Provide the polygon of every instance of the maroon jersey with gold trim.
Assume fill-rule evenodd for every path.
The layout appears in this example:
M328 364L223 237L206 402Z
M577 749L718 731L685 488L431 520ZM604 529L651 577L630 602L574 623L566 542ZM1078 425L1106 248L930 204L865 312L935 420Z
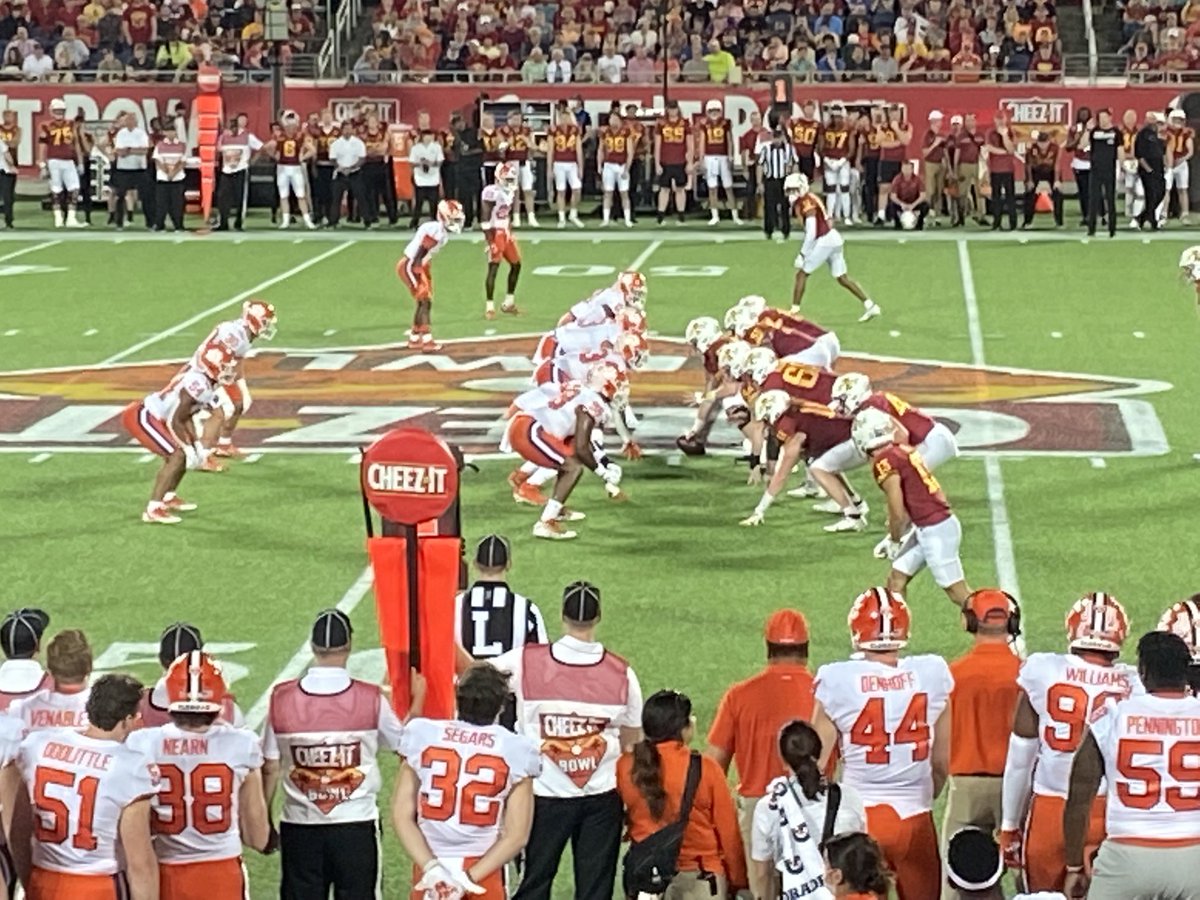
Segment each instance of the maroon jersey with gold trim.
M681 117L675 120L665 118L659 121L658 126L660 165L685 165L687 160L687 142L692 139L691 129L688 122Z
M300 165L300 156L304 146L304 136L300 134L290 134L285 132L279 136L276 145L276 152L277 160L280 165Z
M77 143L76 127L74 121L65 120L43 123L40 127L39 142L46 146L46 159L52 159L75 160Z
M698 127L703 137L703 154L710 156L729 156L728 140L731 133L731 125L729 119L721 118L714 121L706 116Z
M810 216L816 218L816 237L821 238L833 229L822 201L816 196L810 193L799 198L794 205L793 212L793 218L801 221Z
M783 442L798 433L805 434L805 455L809 460L818 457L828 450L851 439L852 420L837 415L824 404L801 401L792 406L775 425L778 438Z
M601 140L604 147L604 163L625 164L629 158L630 145L632 138L627 128L623 125L618 128L606 125L601 131Z
M807 319L777 310L766 310L745 338L752 344L770 347L780 359L808 350L821 337L828 332L824 329Z
M908 432L911 444L918 445L924 441L936 423L933 418L890 392L873 392L863 404L863 406L877 409L895 418Z
M795 400L827 405L832 402L832 389L837 377L834 373L813 366L795 363L782 363L766 378L761 386L761 391L778 390L784 391Z
M826 126L822 134L822 156L830 159L848 158L852 148L852 130L844 125L839 127Z
M497 130L501 140L507 142L508 146L503 155L506 161L526 162L529 158L529 152L533 142L532 133L528 126L522 125L514 127L506 125Z
M329 161L329 149L333 141L341 137L341 128L337 125L325 126L318 124L310 127L309 132L315 143L317 161Z
M480 129L479 136L483 150L483 158L485 162L498 162L500 158L499 144L503 139L499 131L495 129L490 130Z
M881 485L890 477L899 476L905 509L913 524L919 527L926 527L937 524L948 519L952 512L937 480L927 467L920 455L912 446L905 444L891 444L876 454L873 461L873 471L876 482Z
M552 126L548 134L557 161L574 161L579 145L581 137L581 131L578 125L573 123Z
M792 144L798 156L806 159L814 156L822 134L823 124L818 120L799 118L792 122L789 129Z
M711 376L717 375L719 371L718 356L720 349L731 339L722 335L703 352L703 366L705 371Z

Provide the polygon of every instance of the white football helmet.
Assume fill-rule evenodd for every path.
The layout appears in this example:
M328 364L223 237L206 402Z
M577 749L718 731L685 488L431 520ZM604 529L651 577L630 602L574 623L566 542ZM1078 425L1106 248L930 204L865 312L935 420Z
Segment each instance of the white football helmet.
M235 379L237 361L228 348L218 342L211 342L202 347L196 357L196 366L216 383L223 385L232 384Z
M1090 650L1109 653L1119 653L1130 631L1130 620L1122 604L1113 596L1104 592L1093 592L1080 598L1069 610L1065 620L1070 650Z
M636 370L642 368L650 355L649 346L645 337L641 333L625 332L618 337L616 343L616 350L624 359L629 367Z
M806 176L801 173L792 173L785 178L784 183L784 191L789 200L795 200L809 192L809 182Z
M755 312L752 307L747 307L736 304L727 311L724 323L727 329L731 331L735 337L744 338L758 321L760 314Z
M1184 275L1193 281L1200 281L1200 246L1191 246L1182 251L1179 262L1179 266Z
M256 339L271 340L276 334L276 311L273 305L263 300L257 299L251 299L243 302L242 313L242 319L252 338Z
M748 295L741 298L736 305L753 311L756 317L762 315L768 307L767 299L759 295Z
M446 199L439 202L436 210L438 222L449 232L455 234L460 233L464 226L465 214L459 201L452 199Z
M625 376L613 362L599 362L590 367L585 378L585 386L597 392L607 400L613 400L617 395L621 385L625 380Z
M615 285L623 294L626 303L639 309L643 309L647 293L647 284L645 278L640 272L629 270L621 272L618 277Z
M779 390L771 390L763 393L756 400L754 411L755 419L759 421L763 421L773 425L786 413L791 406L791 399L785 391Z
M839 376L835 381L831 390L831 405L835 411L844 416L853 415L864 402L869 398L873 391L869 378L862 373L850 372Z
M1162 615L1156 630L1173 633L1182 639L1188 646L1194 664L1200 664L1200 604L1198 595L1176 603Z
M685 330L685 337L688 343L701 353L706 352L710 346L720 338L722 331L720 324L714 317L699 317L690 321Z
M517 163L513 162L503 162L496 167L495 174L495 182L504 189L509 191L517 189L519 178L519 169Z
M769 375L774 372L778 364L778 359L773 350L768 347L756 347L750 351L744 364L744 372L754 385L761 385Z
M872 408L867 408L858 413L855 417L852 425L851 436L857 448L866 455L893 442L895 438L895 425L891 417L882 411Z
M636 307L628 306L620 309L616 316L616 320L622 331L627 333L640 334L645 333L646 321L644 313Z
M731 340L719 349L717 357L719 368L723 369L733 378L737 379L741 377L744 371L746 359L753 348L750 344L742 340Z

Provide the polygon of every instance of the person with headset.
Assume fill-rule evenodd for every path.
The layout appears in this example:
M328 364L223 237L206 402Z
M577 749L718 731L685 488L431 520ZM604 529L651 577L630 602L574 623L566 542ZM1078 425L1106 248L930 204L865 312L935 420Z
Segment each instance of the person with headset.
M1017 678L1021 660L1012 646L1020 638L1021 614L1016 598L997 588L983 588L971 593L961 612L964 629L975 639L971 649L949 665L954 682L950 705L953 740L950 753L948 795L942 828L943 858L947 858L949 837L971 826L990 833L1000 828L1003 778L1011 720L1018 698ZM958 900L964 895L948 883L943 886L941 900Z

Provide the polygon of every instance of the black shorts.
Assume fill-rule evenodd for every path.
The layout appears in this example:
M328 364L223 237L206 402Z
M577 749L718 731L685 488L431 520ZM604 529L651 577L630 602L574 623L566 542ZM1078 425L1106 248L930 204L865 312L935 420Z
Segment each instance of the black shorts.
M897 160L885 160L881 159L879 162L878 175L878 184L889 184L893 179L899 175L901 166L901 161Z
M810 180L814 180L815 168L815 156L800 156L798 159L798 166L800 173Z
M687 184L688 178L685 164L664 164L658 182L659 189L669 189L673 186L679 189L685 188Z

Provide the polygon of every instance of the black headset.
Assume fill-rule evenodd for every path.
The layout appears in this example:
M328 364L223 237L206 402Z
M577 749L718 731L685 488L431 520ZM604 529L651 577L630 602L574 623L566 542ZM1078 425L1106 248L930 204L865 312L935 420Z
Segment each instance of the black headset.
M998 590L1009 602L1009 613L1007 621L1007 633L1010 638L1015 638L1021 634L1021 609L1018 601L1014 596L1003 590ZM972 634L977 634L979 627L979 620L974 611L970 608L972 599L979 591L971 593L964 605L962 611L964 618L966 630Z

